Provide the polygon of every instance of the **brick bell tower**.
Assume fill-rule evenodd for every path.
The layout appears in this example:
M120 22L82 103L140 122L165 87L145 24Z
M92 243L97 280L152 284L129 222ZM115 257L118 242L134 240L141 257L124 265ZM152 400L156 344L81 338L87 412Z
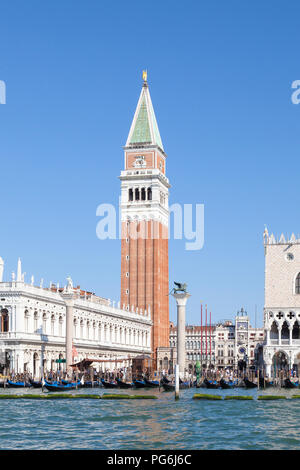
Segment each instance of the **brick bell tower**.
M121 200L120 204L122 227L121 254L121 306L131 311L142 313L150 310L153 323L151 340L152 344L152 367L156 370L157 348L162 347L169 347L169 295L168 238L168 190L170 186L166 173L166 158L150 96L147 80L147 73L143 71L143 84L137 106L124 150L125 152L124 171L121 171Z

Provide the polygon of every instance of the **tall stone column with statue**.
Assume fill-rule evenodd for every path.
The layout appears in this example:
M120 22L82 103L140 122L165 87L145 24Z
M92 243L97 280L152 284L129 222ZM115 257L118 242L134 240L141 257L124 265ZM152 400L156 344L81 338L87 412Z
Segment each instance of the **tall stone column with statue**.
M72 374L72 370L71 366L72 362L73 335L73 318L74 296L74 292L72 280L69 276L67 279L68 283L64 289L61 295L64 300L66 307L66 371L69 376L73 375Z
M171 294L175 298L177 306L177 363L179 366L179 372L180 376L184 377L185 371L186 349L185 342L186 310L186 304L187 300L190 296L186 289L188 284L184 284L175 282L174 283L177 287L172 289Z

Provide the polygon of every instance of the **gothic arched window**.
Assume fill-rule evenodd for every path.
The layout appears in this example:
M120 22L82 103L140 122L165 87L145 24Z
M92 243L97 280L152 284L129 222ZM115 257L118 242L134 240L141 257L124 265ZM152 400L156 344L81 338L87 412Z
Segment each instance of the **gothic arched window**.
M295 281L295 294L300 294L300 273L298 273L298 274Z

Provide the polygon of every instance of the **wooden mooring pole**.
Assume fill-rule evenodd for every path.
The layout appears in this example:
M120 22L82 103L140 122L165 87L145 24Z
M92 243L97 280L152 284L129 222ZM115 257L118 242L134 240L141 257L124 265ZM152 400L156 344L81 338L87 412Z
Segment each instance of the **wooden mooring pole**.
M175 367L175 400L178 400L179 398L179 364L176 364Z

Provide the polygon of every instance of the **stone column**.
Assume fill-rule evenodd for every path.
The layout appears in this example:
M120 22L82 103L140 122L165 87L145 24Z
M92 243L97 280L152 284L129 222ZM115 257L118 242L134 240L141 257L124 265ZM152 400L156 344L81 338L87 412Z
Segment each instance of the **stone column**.
M184 292L182 293L175 293L171 295L176 299L177 309L177 363L179 366L179 374L184 377L185 369L186 356L185 339L185 330L186 322L185 324L186 310L186 304L187 300L190 296L190 294Z
M266 344L267 346L270 345L270 331L268 327L266 330Z
M289 328L289 345L292 345L292 334L293 328L292 324Z
M62 296L65 302L66 308L66 341L65 345L66 349L66 371L68 375L72 373L72 369L70 366L72 363L72 358L73 336L73 311L74 301L73 292L63 292Z

